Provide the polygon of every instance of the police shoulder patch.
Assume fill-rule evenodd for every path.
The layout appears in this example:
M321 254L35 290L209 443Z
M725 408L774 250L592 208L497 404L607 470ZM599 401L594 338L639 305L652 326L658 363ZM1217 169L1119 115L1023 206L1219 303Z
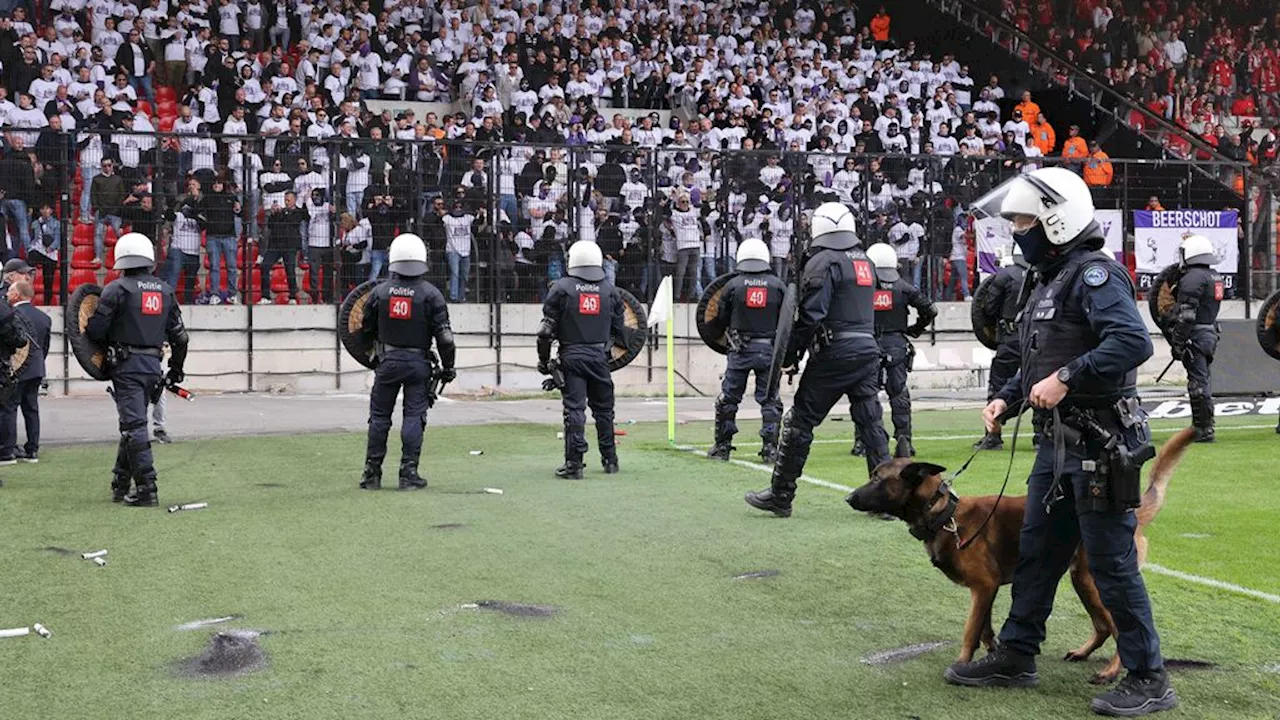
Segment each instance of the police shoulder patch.
M1105 284L1110 276L1107 269L1100 265L1093 265L1085 269L1083 276L1083 282L1090 287L1099 287Z

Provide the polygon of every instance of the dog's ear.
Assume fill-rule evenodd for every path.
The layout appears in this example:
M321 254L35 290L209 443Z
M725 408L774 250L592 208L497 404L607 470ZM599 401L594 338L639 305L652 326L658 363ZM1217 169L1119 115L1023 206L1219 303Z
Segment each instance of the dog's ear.
M900 475L907 485L911 487L917 487L925 478L940 474L946 471L946 468L935 464L923 462L914 462L902 468Z

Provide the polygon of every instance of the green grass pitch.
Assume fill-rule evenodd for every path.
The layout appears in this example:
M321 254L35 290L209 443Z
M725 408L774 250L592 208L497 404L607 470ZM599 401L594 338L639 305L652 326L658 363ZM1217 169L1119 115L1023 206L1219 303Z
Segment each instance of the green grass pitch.
M1064 582L1040 664L1042 686L1034 691L987 691L946 687L940 673L954 658L970 596L937 572L902 523L876 521L849 510L838 491L802 484L794 517L782 521L749 509L740 496L767 483L767 473L668 449L662 425L623 426L620 476L604 476L593 453L585 481L557 481L551 475L562 449L554 425L430 428L423 466L432 486L421 493L357 491L364 437L333 435L192 441L157 448L161 504L208 501L207 510L126 509L108 502L113 447L49 448L38 465L4 469L0 502L0 627L45 623L55 636L0 639L0 718L515 718L546 719L1083 718L1095 688L1085 682L1115 648L1110 641L1089 664L1068 664L1058 659L1088 636L1087 616ZM1224 419L1217 446L1194 446L1172 482L1167 506L1149 531L1153 564L1280 595L1280 495L1275 489L1280 440L1270 428L1234 429L1266 418ZM1182 705L1170 718L1276 718L1280 708L1280 604L1147 572L1166 657L1211 662L1216 667L1174 674ZM175 662L201 653L212 633L225 627L264 630L265 669L221 679L194 679L175 673ZM967 456L978 415L971 411L917 413L919 458L956 468ZM820 428L806 474L852 486L865 474L862 460L848 456L850 423L829 421ZM957 483L961 494L993 494L1003 478L1007 454L984 454ZM484 599L553 606L553 617L521 617L464 606ZM863 662L871 653L934 641L948 644L904 661L876 666ZM679 442L709 446L710 426L680 425ZM1020 494L1031 456L1026 435L1009 491ZM181 622L239 614L225 625L178 632ZM737 457L753 459L756 428L744 423ZM106 568L80 559L79 552L109 548ZM997 625L1009 607L1006 587L996 607ZM734 577L767 569L777 575L743 580ZM394 485L394 450L386 468ZM504 495L469 492L500 487Z

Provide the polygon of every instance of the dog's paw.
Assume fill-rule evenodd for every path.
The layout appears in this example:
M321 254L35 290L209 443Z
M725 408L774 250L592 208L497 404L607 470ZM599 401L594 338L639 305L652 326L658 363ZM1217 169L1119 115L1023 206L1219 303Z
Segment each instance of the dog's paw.
M1089 684L1100 685L1109 685L1115 682L1119 674L1105 671L1101 671L1094 674L1089 680Z
M1070 662L1082 662L1088 659L1090 653L1085 653L1078 650L1074 650L1065 654L1063 660Z

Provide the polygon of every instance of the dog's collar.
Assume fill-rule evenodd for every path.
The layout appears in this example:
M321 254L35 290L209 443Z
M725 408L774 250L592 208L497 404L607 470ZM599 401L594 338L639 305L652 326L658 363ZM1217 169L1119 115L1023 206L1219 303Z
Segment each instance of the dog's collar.
M953 533L957 532L954 518L958 505L959 498L952 489L950 480L943 480L926 506L926 514L918 521L909 526L910 535L924 542L929 542L942 530ZM940 512L931 516L927 514L944 498L946 503Z

